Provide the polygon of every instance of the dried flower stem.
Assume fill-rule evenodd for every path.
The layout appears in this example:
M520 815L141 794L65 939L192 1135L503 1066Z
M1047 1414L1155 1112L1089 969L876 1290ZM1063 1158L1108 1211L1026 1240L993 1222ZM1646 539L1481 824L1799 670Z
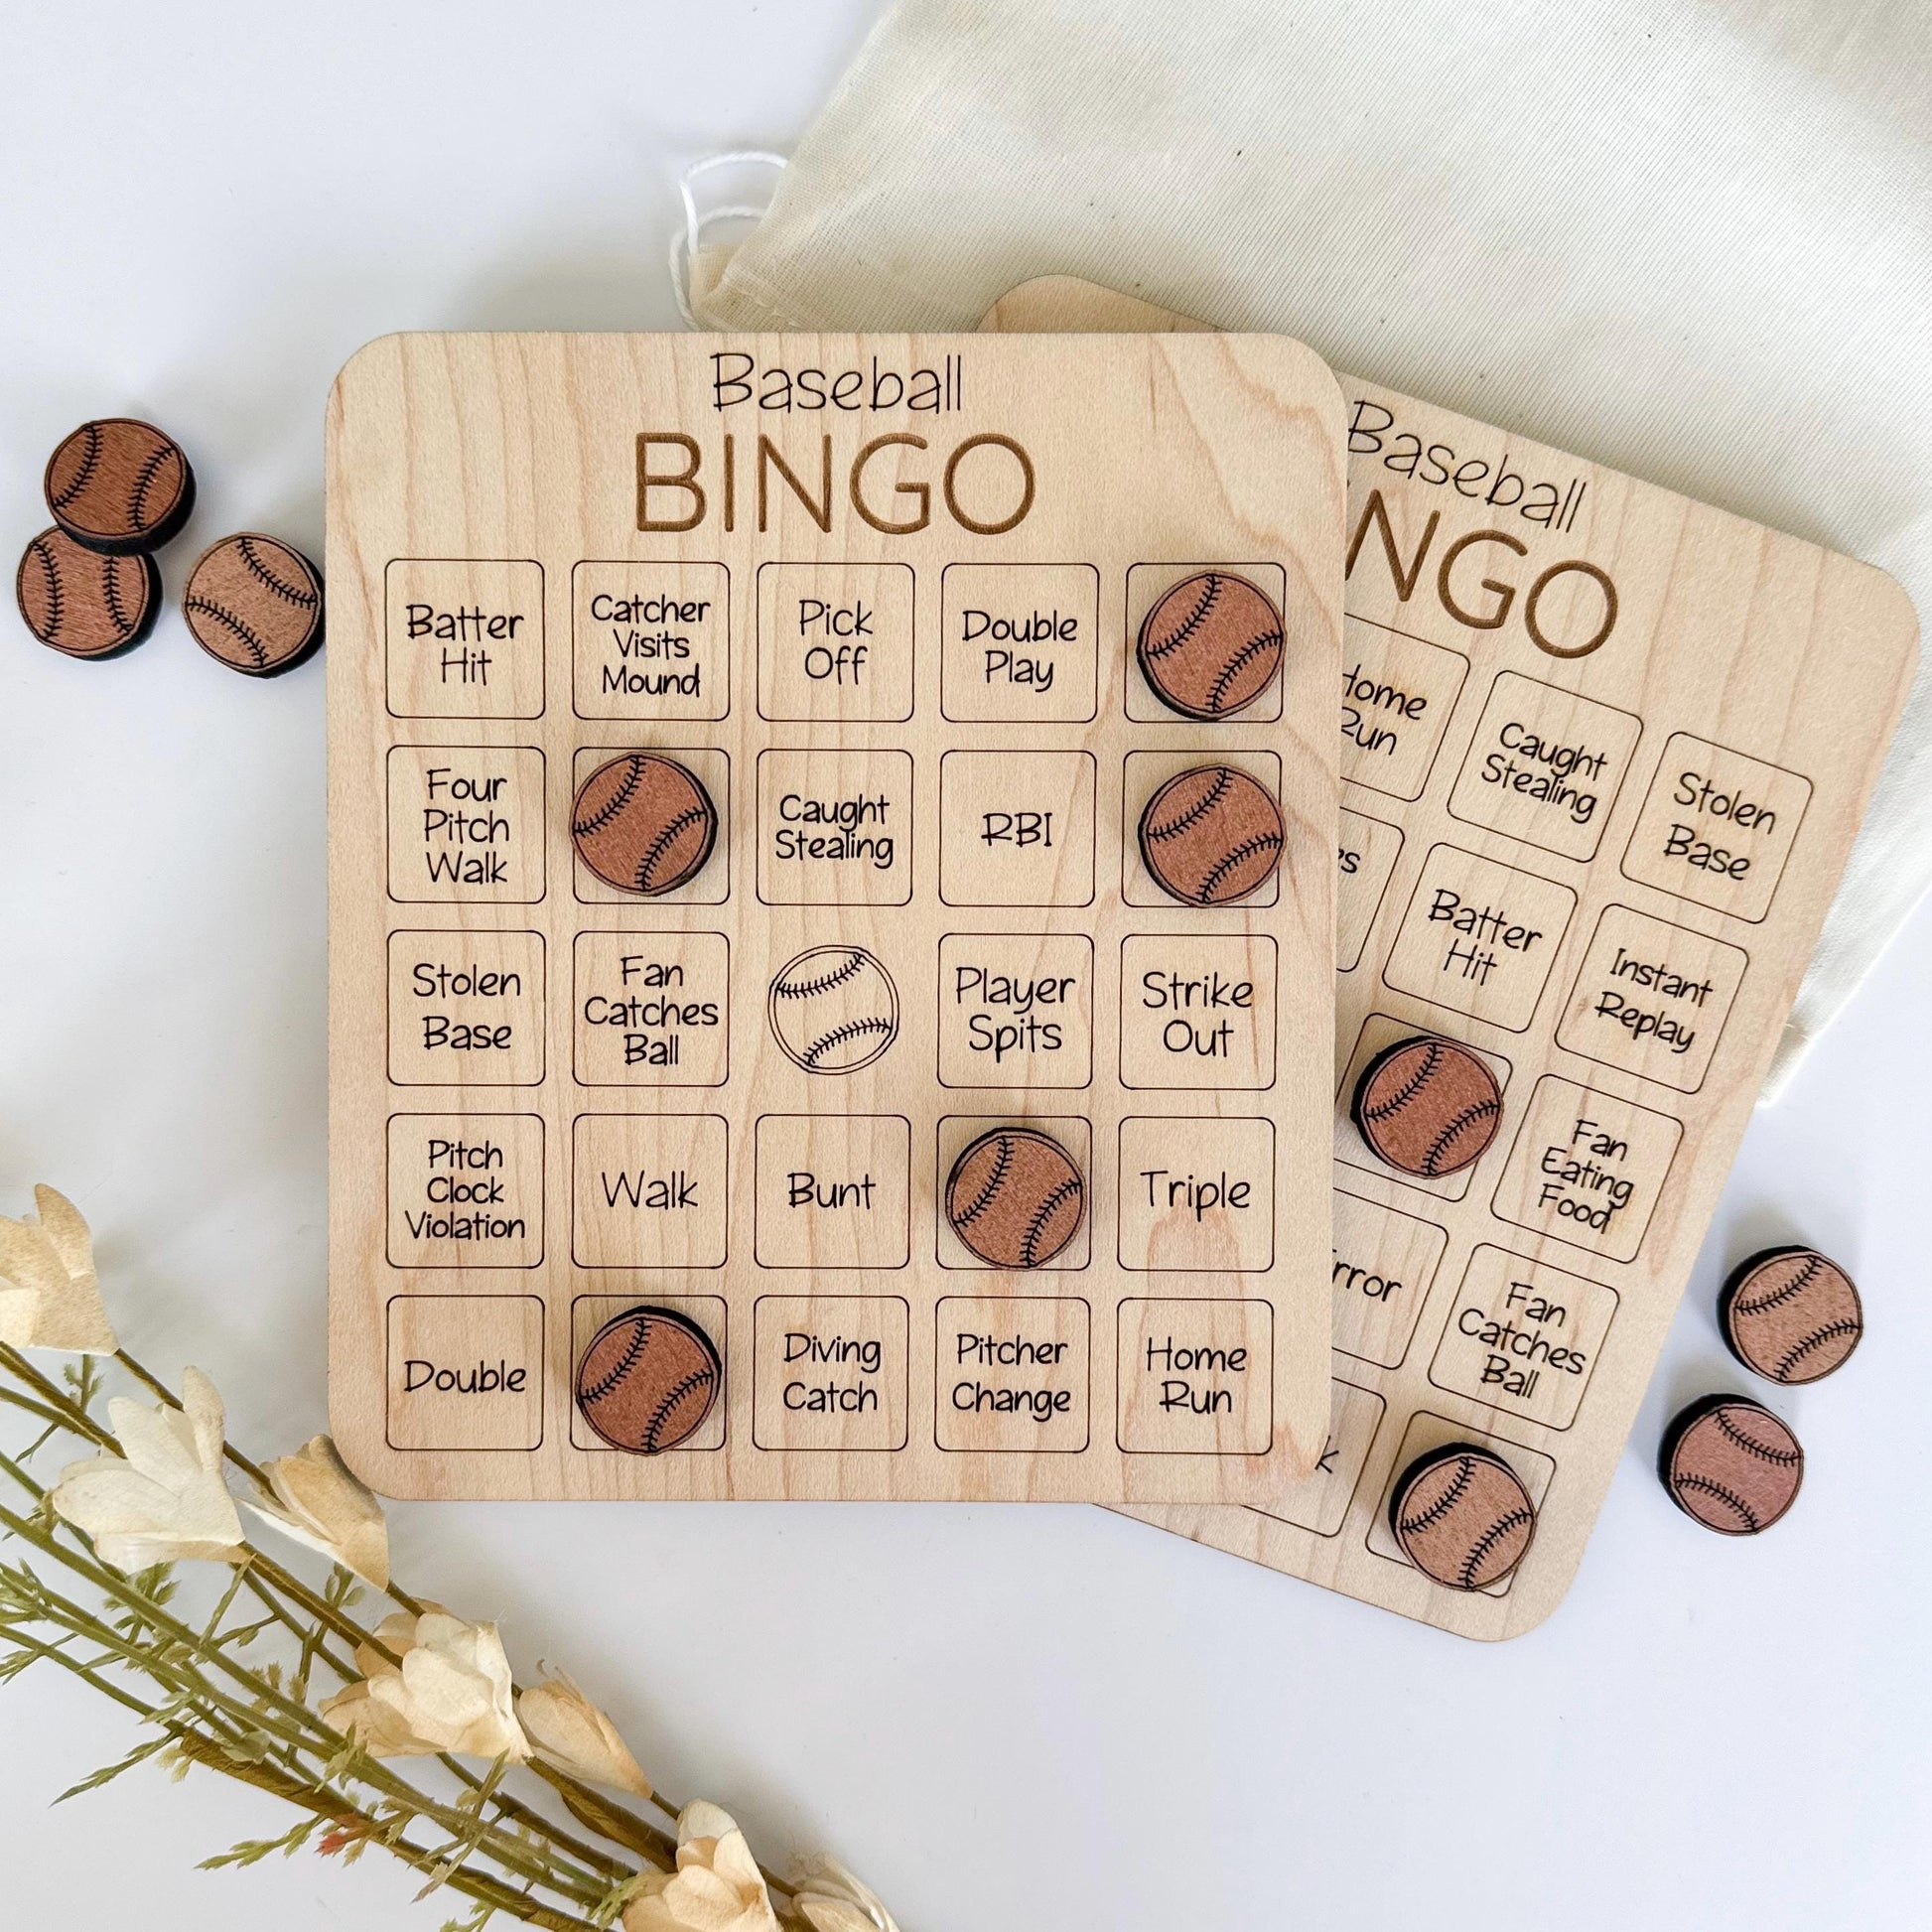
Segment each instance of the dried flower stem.
M27 1564L0 1569L0 1682L33 1664L51 1663L125 1709L157 1733L154 1740L74 1789L90 1789L158 1753L252 1784L302 1810L307 1820L278 1839L245 1845L209 1863L252 1863L276 1850L290 1856L326 1825L318 1850L353 1857L373 1844L476 1905L475 1914L445 1932L475 1932L498 1912L554 1932L605 1932L636 1891L642 1869L677 1870L677 1841L661 1826L551 1764L532 1759L521 1765L590 1836L582 1836L504 1786L513 1766L500 1757L482 1777L450 1752L433 1758L459 1789L453 1800L440 1797L390 1759L377 1759L311 1709L310 1684L319 1669L347 1687L364 1674L354 1652L401 1663L392 1648L350 1612L360 1589L341 1567L321 1591L250 1542L235 1547L233 1572L201 1629L168 1607L176 1587L166 1568L128 1576L100 1561L85 1533L61 1519L27 1462L59 1434L107 1455L124 1454L116 1435L90 1412L101 1387L96 1357L86 1359L65 1388L11 1345L0 1343L0 1403L40 1424L41 1434L17 1456L0 1451L0 1473L28 1499L20 1510L0 1502L0 1540L17 1540L66 1571L101 1598L105 1614L56 1589ZM295 1667L252 1664L237 1655L269 1631L295 1643ZM124 1350L110 1358L136 1383L177 1412L183 1401ZM266 1470L226 1443L223 1457L263 1494L271 1489ZM430 1607L392 1581L383 1592L397 1607L421 1618ZM119 1677L144 1678L160 1695L153 1703L129 1690ZM428 1846L407 1835L413 1824L441 1833L445 1842ZM653 1790L647 1802L672 1821L681 1808ZM788 1902L792 1888L763 1870L766 1884ZM261 1612L251 1623L230 1620L238 1604ZM781 1925L802 1926L802 1918L778 1905Z
M250 1551L205 1631L193 1630L134 1579L108 1570L86 1551L84 1538L58 1525L47 1508L47 1491L18 1460L0 1452L0 1470L33 1501L30 1515L0 1505L0 1530L52 1559L129 1612L140 1639L124 1634L24 1569L14 1573L0 1612L0 1641L34 1661L52 1661L159 1728L195 1761L262 1785L435 1874L439 1883L527 1922L558 1927L594 1926L593 1912L635 1872L451 1759L448 1765L468 1790L468 1801L446 1804L356 1748L266 1674L239 1663L223 1647L240 1632L219 1633L221 1621L242 1587L335 1675L348 1679L354 1667L328 1646L328 1633L360 1643L374 1638L269 1557ZM30 1391L0 1390L8 1404L102 1450L117 1449L114 1436L17 1352L0 1343L0 1364ZM376 1792L403 1822L418 1817L444 1831L451 1843L439 1854L414 1845L354 1802L331 1770L347 1758L354 1781ZM108 1680L103 1665L144 1674L167 1695L167 1704L149 1705ZM467 1864L480 1853L531 1890L549 1891L576 1909L560 1911ZM20 1626L26 1617L67 1633L58 1642L44 1642ZM63 1647L77 1637L96 1653L84 1663ZM259 1761L247 1763L234 1753L252 1743ZM668 1850L652 1863L671 1865ZM157 1387L144 1369L136 1379Z

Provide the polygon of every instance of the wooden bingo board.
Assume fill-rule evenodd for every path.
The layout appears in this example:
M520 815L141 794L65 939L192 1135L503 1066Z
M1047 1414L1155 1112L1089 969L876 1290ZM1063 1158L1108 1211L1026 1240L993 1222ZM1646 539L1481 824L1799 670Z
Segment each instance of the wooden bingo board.
M416 336L380 340L348 363L329 409L333 1418L345 1454L381 1491L410 1496L1266 1500L1314 1466L1327 1418L1327 1099L1338 752L1324 718L1339 664L1342 472L1340 392L1316 357L1288 340ZM1281 668L1243 709L1215 705L1258 657Z
M1344 375L1350 427L1334 1132L1333 1411L1318 1472L1290 1498L1259 1507L1150 1510L1150 1522L1472 1638L1503 1638L1533 1627L1559 1603L1578 1565L1812 950L1916 664L1916 620L1898 587L1872 568L1489 427ZM1468 1593L1432 1583L1397 1549L1387 1516L1395 1481L1418 1457L1456 1442L1500 1453L1537 1502L1535 1541L1512 1577ZM1446 1178L1408 1178L1378 1160L1349 1116L1357 1081L1377 1054L1417 1034L1472 1047L1501 1086L1501 1129L1476 1163ZM1026 284L995 307L988 328L1141 331L1204 326L1080 282Z

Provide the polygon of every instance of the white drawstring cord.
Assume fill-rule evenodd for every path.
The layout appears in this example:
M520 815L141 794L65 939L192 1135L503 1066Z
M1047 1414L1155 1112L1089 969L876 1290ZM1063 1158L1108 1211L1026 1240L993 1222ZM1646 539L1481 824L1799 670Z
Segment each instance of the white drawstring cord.
M701 160L683 171L677 182L684 212L684 226L673 233L668 252L667 265L676 305L687 328L698 328L689 303L688 272L707 227L731 219L756 219L765 212L764 207L737 204L718 207L699 213L691 184L701 175L720 168L758 163L781 172L787 164L785 157L768 151L749 150L723 153Z

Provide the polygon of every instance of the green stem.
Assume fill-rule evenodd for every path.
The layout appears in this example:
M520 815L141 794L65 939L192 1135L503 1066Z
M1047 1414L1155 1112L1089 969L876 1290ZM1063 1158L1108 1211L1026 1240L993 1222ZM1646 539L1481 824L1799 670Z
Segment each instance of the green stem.
M366 1644L394 1665L401 1659L374 1634L315 1593L275 1560L257 1551L252 1567L258 1567L263 1579L352 1645ZM37 1390L82 1434L103 1448L118 1453L118 1442L15 1350L0 1343L0 1360ZM505 1793L496 1806L583 1860L614 1874L627 1869ZM126 1372L168 1407L181 1411L184 1405L175 1393L133 1356L117 1348L114 1358ZM224 1441L223 1457L249 1476L263 1492L273 1493L264 1469ZM425 1605L392 1582L384 1593L400 1607L420 1617ZM682 1808L653 1788L647 1801L674 1822ZM674 1868L676 1843L666 1834L654 1834L663 1841L662 1868ZM441 1760L461 1780L475 1789L477 1779L446 1753ZM548 1782L584 1793L586 1786L562 1772L546 1778ZM334 1658L326 1659L345 1682L354 1681ZM789 1890L773 1873L765 1872L767 1882L782 1890ZM270 1608L276 1608L258 1587L255 1592Z
M379 1637L319 1596L272 1558L258 1553L257 1560L264 1578L353 1646L367 1645L393 1665L401 1660ZM505 1806L522 1821L575 1851L579 1857L601 1861L615 1873L627 1868L608 1859L506 1794ZM125 1371L168 1406L181 1410L179 1398L145 1366L121 1349L114 1356ZM224 1441L223 1453L228 1461L248 1474L265 1493L271 1490L264 1470ZM16 1355L10 1364L30 1377L52 1401L71 1409L60 1390ZM427 1606L392 1583L383 1593L412 1615L422 1616ZM76 1409L76 1420L86 1423L103 1445L117 1449L119 1445ZM674 1821L680 1808L653 1791L650 1801ZM475 1787L475 1777L446 1755L442 1761L462 1780ZM666 1855L674 1863L674 1842L665 1835ZM580 1791L581 1783L558 1774ZM345 1682L356 1681L345 1673ZM522 1687L512 1685L513 1696Z
M171 1636L217 1672L237 1681L259 1701L257 1707L240 1703L214 1688L201 1672L174 1665L128 1645L110 1632L103 1638L152 1675L164 1668L180 1673L196 1691L229 1711L235 1720L293 1747L328 1759L348 1741L304 1707L279 1692L263 1678L200 1641L196 1633L135 1587L131 1579L112 1575L40 1530L37 1525L0 1506L0 1522L91 1584L108 1597L136 1607L157 1632ZM542 1860L506 1834L491 1832L490 1855L497 1863L559 1892L592 1903L603 1893L594 1876L558 1859ZM363 1776L370 1785L433 1822L454 1838L470 1824L467 1816L383 1769L379 1760L371 1759ZM0 1453L0 1466L24 1479L10 1458ZM279 1721L258 1706L271 1706Z

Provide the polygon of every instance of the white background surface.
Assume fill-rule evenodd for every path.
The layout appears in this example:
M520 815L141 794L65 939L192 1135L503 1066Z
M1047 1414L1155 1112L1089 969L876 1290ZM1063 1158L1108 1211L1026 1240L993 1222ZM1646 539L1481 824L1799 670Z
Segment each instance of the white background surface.
M1775 1110L1757 1118L1576 1587L1551 1624L1504 1648L1473 1647L1087 1508L401 1506L393 1516L401 1575L469 1616L500 1618L522 1673L543 1658L580 1676L665 1787L732 1807L770 1861L826 1844L878 1883L912 1932L1087 1927L1846 1927L1916 1922L1932 1821L1932 1686L1921 1629L1932 1572L1924 1537L1927 1124L1932 917L1921 914ZM364 339L395 328L667 327L675 320L661 265L676 167L722 145L788 145L873 15L872 0L403 8L336 5L13 8L0 90L0 520L9 559L42 523L39 472L54 443L88 414L148 414L187 443L203 482L195 523L163 561L171 593L202 542L252 525L320 550L322 398L335 368ZM201 1362L223 1387L237 1441L275 1451L324 1426L323 667L255 685L204 658L173 617L130 658L86 666L39 649L6 612L0 632L0 1208L17 1213L45 1177L90 1212L121 1332L158 1369ZM29 1932L94 1919L175 1928L434 1928L446 1914L373 1855L351 1871L305 1857L238 1874L199 1874L196 1859L284 1824L272 1803L199 1773L178 1787L146 1772L49 1814L48 1798L133 1741L118 1714L39 1673L0 1694L0 1923ZM1725 1261L1770 1239L1805 1237L1847 1260L1864 1288L1872 1335L1851 1369L1809 1394L1776 1397L1812 1457L1795 1515L1756 1545L1706 1536L1671 1509L1648 1467L1666 1414L1705 1388L1741 1386L1708 1313Z

